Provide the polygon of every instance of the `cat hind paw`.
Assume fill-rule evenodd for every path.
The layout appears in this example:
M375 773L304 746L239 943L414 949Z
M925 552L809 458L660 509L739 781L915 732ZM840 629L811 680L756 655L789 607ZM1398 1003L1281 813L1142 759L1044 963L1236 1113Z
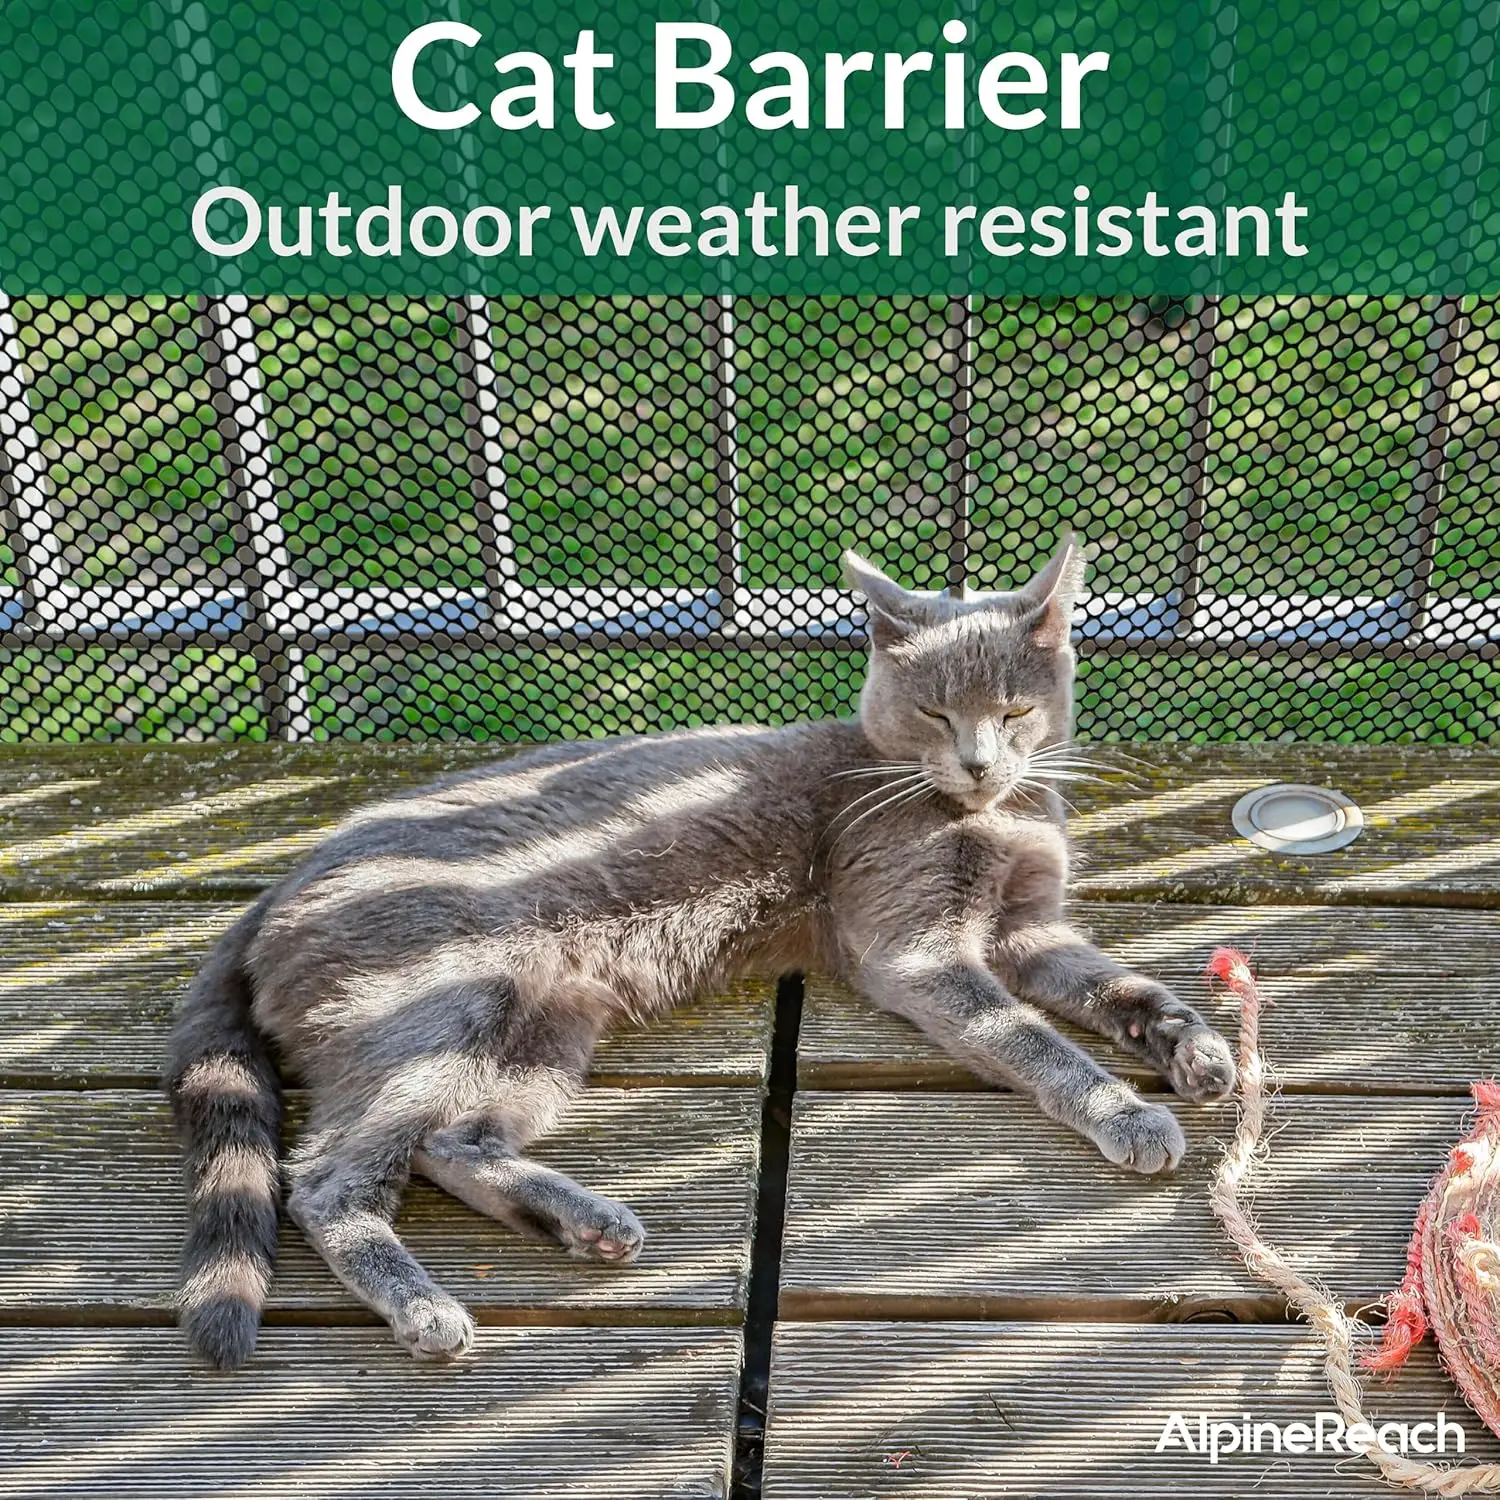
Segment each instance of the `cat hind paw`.
M646 1231L637 1216L626 1206L603 1197L590 1194L588 1202L575 1206L559 1225L558 1236L568 1253L575 1258L625 1264L634 1260L644 1246Z
M419 1361L435 1363L456 1361L466 1355L472 1348L476 1334L474 1321L463 1306L450 1297L435 1295L415 1298L392 1321L392 1328L398 1342Z

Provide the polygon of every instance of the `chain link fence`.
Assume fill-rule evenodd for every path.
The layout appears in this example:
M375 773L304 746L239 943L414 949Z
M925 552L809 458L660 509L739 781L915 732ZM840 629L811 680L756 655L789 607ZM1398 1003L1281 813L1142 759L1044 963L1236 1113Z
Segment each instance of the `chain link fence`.
M479 298L228 299L0 299L0 740L323 738L534 740L730 720L778 722L850 711L862 672L863 616L839 580L839 551L853 544L912 587L1007 588L1028 576L1070 526L1091 544L1091 592L1080 623L1080 735L1095 738L1490 741L1500 734L1500 510L1494 499L1500 436L1500 299L1479 299Z

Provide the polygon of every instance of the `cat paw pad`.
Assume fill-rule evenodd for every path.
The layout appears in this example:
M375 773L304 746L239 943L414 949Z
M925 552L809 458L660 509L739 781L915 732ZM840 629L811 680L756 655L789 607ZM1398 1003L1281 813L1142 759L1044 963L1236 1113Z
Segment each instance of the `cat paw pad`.
M568 1216L559 1224L559 1236L568 1253L576 1258L623 1264L635 1259L644 1244L646 1232L640 1221L628 1207L601 1197L594 1199Z
M1168 1077L1175 1092L1185 1099L1201 1103L1223 1099L1233 1090L1236 1080L1236 1066L1233 1053L1227 1041L1215 1032L1206 1028L1188 1034L1177 1043L1168 1068Z

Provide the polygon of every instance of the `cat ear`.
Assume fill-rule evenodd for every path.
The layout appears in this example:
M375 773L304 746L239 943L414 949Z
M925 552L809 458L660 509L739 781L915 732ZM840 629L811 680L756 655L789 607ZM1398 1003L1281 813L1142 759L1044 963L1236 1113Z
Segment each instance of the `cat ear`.
M1069 642L1073 611L1084 590L1086 564L1082 549L1075 535L1070 531L1050 561L1014 598L1022 619L1029 624L1032 641L1046 649L1060 650Z
M866 601L872 641L877 648L898 644L929 620L929 608L926 600L905 590L873 565L852 551L846 551L843 556L844 575L848 586L860 593Z

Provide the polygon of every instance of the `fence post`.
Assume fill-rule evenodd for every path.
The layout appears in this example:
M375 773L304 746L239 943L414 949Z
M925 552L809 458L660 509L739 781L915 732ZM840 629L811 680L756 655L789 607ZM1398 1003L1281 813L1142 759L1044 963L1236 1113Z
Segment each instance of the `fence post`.
M974 379L973 295L950 297L947 306L946 343L956 356L951 413L948 426L948 487L952 498L947 575L947 590L952 597L963 600L966 591L972 499L976 478L972 461L972 414Z
M200 321L202 351L224 453L227 499L243 526L251 564L247 584L248 629L258 670L270 738L289 740L305 738L312 728L303 650L296 644L296 587L281 522L271 458L273 444L248 299L241 295L207 299Z
M42 594L62 584L57 558L60 545L48 496L46 466L28 402L24 358L11 297L0 292L0 533L11 537L20 587L14 626L19 637Z
M1184 637L1192 633L1200 591L1201 555L1200 550L1209 484L1209 450L1212 431L1213 385L1220 315L1219 296L1204 296L1196 320L1187 402L1193 418L1184 475L1186 505L1176 581L1177 607L1174 635Z
M1400 640L1422 632L1427 622L1427 603L1433 569L1438 525L1449 473L1447 447L1451 437L1453 416L1452 387L1468 323L1461 297L1443 297L1437 302L1427 340L1425 364L1431 367L1417 428L1419 445L1418 466L1408 504L1409 544L1415 555L1400 598L1396 636Z
M732 295L711 295L704 298L703 316L710 363L711 418L714 453L714 484L716 511L716 575L719 628L727 636L737 630L741 569L741 533L739 507L739 479L735 407L736 366L734 300Z
M506 481L495 364L494 333L487 296L480 294L461 297L456 327L469 473L473 489L484 577L484 594L492 627L498 630L508 619L509 590L517 577L506 500Z

